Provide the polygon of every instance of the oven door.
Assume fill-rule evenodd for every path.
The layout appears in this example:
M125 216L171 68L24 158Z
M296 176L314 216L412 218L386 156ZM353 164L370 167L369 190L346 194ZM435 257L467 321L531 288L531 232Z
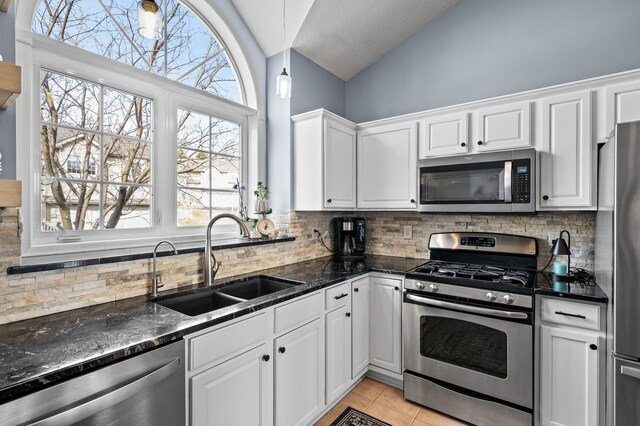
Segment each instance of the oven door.
M403 324L404 365L406 370L436 379L527 408L533 408L533 342L531 314L518 311L508 311L462 304L408 293L404 297Z

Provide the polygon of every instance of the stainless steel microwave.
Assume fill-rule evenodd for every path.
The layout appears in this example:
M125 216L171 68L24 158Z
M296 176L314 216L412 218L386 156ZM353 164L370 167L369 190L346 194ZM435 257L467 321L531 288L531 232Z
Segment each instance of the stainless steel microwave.
M535 201L534 192L536 153L534 148L500 152L475 154L419 160L419 199L418 212L479 212L518 213L535 212Z

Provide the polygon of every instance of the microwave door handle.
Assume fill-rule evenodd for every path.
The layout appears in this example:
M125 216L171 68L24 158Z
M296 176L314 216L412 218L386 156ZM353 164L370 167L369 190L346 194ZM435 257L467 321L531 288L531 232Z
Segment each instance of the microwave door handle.
M505 161L504 168L504 183L505 199L505 203L512 203L512 161Z

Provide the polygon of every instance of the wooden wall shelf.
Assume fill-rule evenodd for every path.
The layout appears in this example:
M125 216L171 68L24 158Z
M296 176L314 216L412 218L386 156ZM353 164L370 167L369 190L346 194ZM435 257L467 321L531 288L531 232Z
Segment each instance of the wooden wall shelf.
M21 207L22 199L21 197L22 193L22 182L17 180L0 180L0 208L9 207Z
M2 12L6 13L8 10L12 2L12 0L0 0L0 12Z
M21 92L21 67L10 63L0 61L0 109L7 109L16 99Z

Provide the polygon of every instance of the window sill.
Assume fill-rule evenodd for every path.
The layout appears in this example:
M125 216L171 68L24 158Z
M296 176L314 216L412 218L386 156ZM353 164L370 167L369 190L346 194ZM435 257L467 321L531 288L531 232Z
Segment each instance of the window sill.
M140 253L125 255L104 257L49 263L19 266L14 266L7 268L7 275L14 275L55 270L114 263L153 258L153 252ZM271 244L294 241L296 237L287 237L274 239L265 238L257 240L251 240L240 238L222 240L214 241L213 250L237 248L241 247ZM197 247L193 248L178 249L178 255L204 252L204 247ZM157 257L162 257L172 255L164 247L162 251L157 253Z

